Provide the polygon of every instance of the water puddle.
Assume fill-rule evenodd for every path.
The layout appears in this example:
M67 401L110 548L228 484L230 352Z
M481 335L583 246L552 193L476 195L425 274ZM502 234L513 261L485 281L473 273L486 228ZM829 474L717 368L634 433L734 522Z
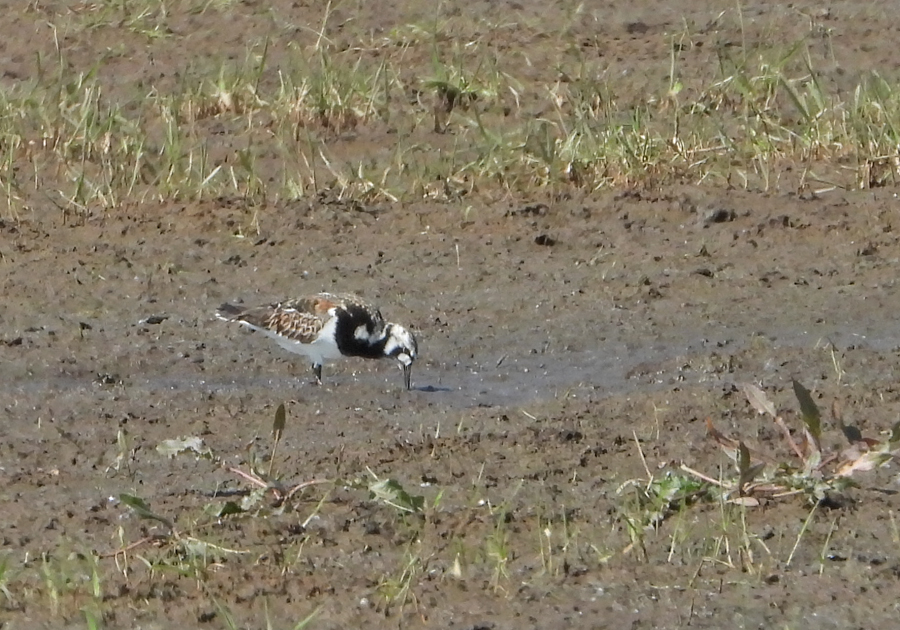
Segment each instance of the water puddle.
M830 342L840 351L849 348L862 348L879 353L894 352L900 345L900 333L868 326L864 334L843 328L818 331L781 329L777 335L762 336L752 331L723 328L701 339L687 331L669 331L653 339L638 337L604 341L601 347L542 353L493 355L489 360L451 364L421 361L413 371L413 394L439 407L456 408L514 406L571 393L588 392L595 398L670 387L764 379L779 375L781 360L788 350L823 351ZM306 397L313 399L333 395L333 389L314 387L303 369L283 370L250 376L233 369L209 367L208 376L194 372L157 374L123 375L123 384L100 384L89 378L34 375L28 378L0 379L0 390L9 401L19 398L53 401L58 405L74 398L124 396L129 398L156 397L177 392L222 396L267 390L275 397ZM382 383L385 389L400 388L400 372L385 362L377 369L355 374L349 370L325 375L344 396L357 383ZM728 357L755 347L755 372L742 374L727 366ZM452 352L444 351L441 356L452 356Z

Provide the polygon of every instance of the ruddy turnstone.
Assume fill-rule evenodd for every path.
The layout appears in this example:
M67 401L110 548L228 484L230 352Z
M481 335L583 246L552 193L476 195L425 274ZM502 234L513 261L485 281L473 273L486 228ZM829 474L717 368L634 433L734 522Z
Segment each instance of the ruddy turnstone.
M247 307L225 303L219 307L216 316L220 319L239 323L273 338L284 349L311 359L316 381L321 384L322 367L324 360L345 357L379 358L391 357L399 361L403 371L406 388L410 388L411 366L417 355L417 342L412 333L398 324L385 322L379 310L356 295L320 293L268 305Z

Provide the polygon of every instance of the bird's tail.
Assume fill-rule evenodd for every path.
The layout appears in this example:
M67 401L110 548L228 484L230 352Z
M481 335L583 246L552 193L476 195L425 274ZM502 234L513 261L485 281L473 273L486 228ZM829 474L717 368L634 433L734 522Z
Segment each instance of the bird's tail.
M217 310L216 315L221 320L231 321L237 318L245 312L245 308L227 303L223 303Z

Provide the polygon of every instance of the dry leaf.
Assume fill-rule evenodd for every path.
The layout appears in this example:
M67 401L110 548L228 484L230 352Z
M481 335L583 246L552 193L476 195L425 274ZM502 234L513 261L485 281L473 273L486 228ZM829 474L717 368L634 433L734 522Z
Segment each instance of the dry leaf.
M892 455L889 453L870 451L853 460L842 463L835 474L838 477L844 477L849 476L858 471L869 471L882 465L892 459Z
M776 414L774 405L762 390L754 385L749 383L743 383L741 388L749 403L756 409L759 414L768 414L774 418Z
M736 460L739 446L739 442L726 436L717 430L712 423L711 419L708 417L706 422L708 435L721 446L729 457Z

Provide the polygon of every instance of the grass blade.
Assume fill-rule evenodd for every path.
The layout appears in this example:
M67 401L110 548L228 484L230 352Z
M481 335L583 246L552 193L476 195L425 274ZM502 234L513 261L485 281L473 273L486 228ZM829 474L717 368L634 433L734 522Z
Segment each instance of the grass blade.
M284 404L282 402L278 407L275 414L272 431L276 443L281 437L286 425L286 413Z
M811 396L810 391L797 381L792 379L793 389L799 403L803 420L807 430L815 442L816 449L818 448L821 435L821 416L818 408Z
M160 522L171 530L175 528L170 520L155 513L150 509L148 504L142 498L124 493L123 493L119 495L119 500L130 508L142 519L154 520Z
M286 423L286 413L284 403L281 403L276 410L272 430L274 441L271 458L270 459L267 477L271 478L273 468L278 445L282 436Z

